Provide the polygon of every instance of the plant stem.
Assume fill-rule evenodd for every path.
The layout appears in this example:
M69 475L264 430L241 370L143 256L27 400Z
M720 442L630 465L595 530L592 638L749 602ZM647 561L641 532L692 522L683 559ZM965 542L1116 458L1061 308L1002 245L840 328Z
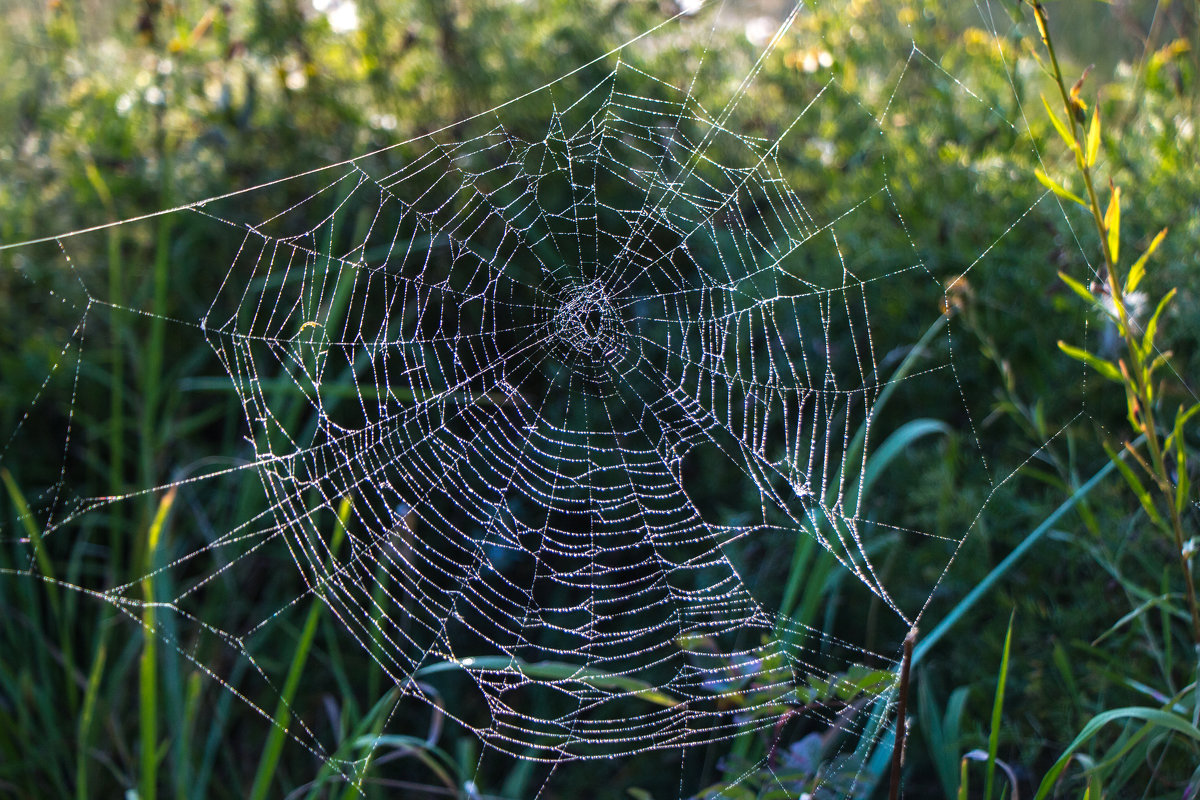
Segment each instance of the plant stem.
M1084 181L1089 207L1099 236L1105 264L1104 278L1118 316L1119 328L1125 340L1132 368L1126 374L1126 389L1129 394L1130 418L1144 436L1151 459L1149 473L1165 500L1177 557L1184 575L1194 643L1200 647L1200 609L1185 549L1182 521L1167 468L1153 410L1153 390L1150 384L1150 371L1145 363L1148 353L1143 352L1128 316L1122 283L1117 273L1117 265L1110 245L1108 228L1098 198L1075 111L1049 32L1046 11L1039 0L1027 0L1033 9L1039 32L1049 57L1074 143L1076 162Z
M914 626L906 636L903 643L903 658L901 667L896 726L896 745L892 754L889 794L889 800L898 800L900 788L902 767L907 735L906 711L911 663L913 659L913 650L918 631Z

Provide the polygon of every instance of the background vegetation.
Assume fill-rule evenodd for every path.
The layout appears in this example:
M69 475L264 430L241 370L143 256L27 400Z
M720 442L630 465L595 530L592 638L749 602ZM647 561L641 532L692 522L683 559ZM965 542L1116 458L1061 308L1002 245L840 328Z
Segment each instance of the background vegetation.
M913 343L944 301L954 333L959 399L942 383L915 381L891 403L890 419L942 419L949 431L908 446L869 498L870 515L953 538L972 532L925 613L931 629L1066 499L1078 501L917 664L905 784L908 797L956 796L965 770L975 797L986 769L964 755L987 748L1002 654L1009 665L994 750L1027 796L1096 714L1132 706L1156 708L1195 725L1198 663L1177 558L1133 493L1114 475L1082 495L1079 489L1110 460L1102 448L1131 438L1123 392L1088 374L1054 344L1067 339L1114 359L1121 346L1111 319L1081 305L1056 272L1090 281L1087 265L1104 263L1088 211L1057 200L1033 175L1037 168L1069 186L1074 164L1037 97L1057 97L1030 9L1015 2L985 6L1003 17L981 24L978 3L850 1L802 15L741 104L741 126L771 136L792 120L797 87L832 73L840 91L817 108L784 165L797 192L843 208L887 185L930 274L948 281L987 250L966 280L925 296L886 296L878 313ZM192 640L142 636L147 608L123 609L15 572L29 570L85 589L124 585L179 557L262 501L259 483L238 478L113 507L68 536L38 538L62 488L92 497L184 479L218 451L232 464L247 457L237 398L195 378L222 373L209 351L169 335L163 319L199 320L238 246L190 217L108 230L70 245L71 270L55 243L0 252L0 433L6 489L0 507L0 792L20 796L342 796L347 786L262 717L279 717L271 694L237 697L247 665L219 665L229 687L198 670L173 644L208 664L224 651L203 639ZM0 238L6 244L126 218L272 180L428 133L528 92L673 14L672 2L358 0L357 27L302 0L225 3L7 0L0 44ZM1100 173L1126 189L1121 239L1133 254L1168 227L1131 311L1140 320L1171 287L1179 291L1159 324L1158 344L1174 370L1158 395L1165 417L1193 402L1200 360L1197 92L1198 10L1183 3L1066 1L1048 6L1068 81L1096 63L1079 96L1105 118ZM381 724L376 705L389 691L376 665L323 614L304 607L284 611L289 637L253 655L280 675L295 667L293 705L313 712L356 757L355 744ZM431 719L416 712L388 722L392 755L363 763L368 792L530 797L548 776L542 766L490 763L476 776L476 741L452 725L429 743ZM1119 719L1086 742L1058 785L1061 796L1197 797L1197 742L1142 719ZM768 796L773 784L755 770L765 756L795 794L818 782L828 794L844 790L836 772L862 765L827 762L828 732L799 727L695 754L685 771L692 791L721 786L729 797ZM893 653L902 635L815 553L796 618L871 649ZM672 753L565 768L550 778L545 797L676 797L681 773ZM300 594L294 568L262 557L236 578L216 581L203 602L261 620ZM895 541L877 556L903 608L920 607L943 570L946 547ZM45 376L77 364L62 351L89 300L75 274L100 298L155 314L108 332L94 314L79 396ZM698 98L715 104L756 54L737 15L716 31ZM839 230L845 248L878 265L912 261L906 239L859 213ZM764 596L781 603L791 558L746 550ZM548 109L541 97L513 108L514 132L541 137ZM882 136L862 110L882 108L916 42L918 66L898 86ZM246 220L275 214L286 198L253 194L237 201ZM708 31L702 16L685 22L679 48L649 56L668 64ZM168 503L186 504L192 529L165 534ZM175 596L165 574L141 587L147 599ZM609 65L579 73L562 90L593 85ZM1182 523L1196 537L1197 505L1189 498ZM400 147L383 158L398 166L415 151ZM1194 448L1200 438L1193 420L1179 437ZM1183 460L1172 475L1195 473L1195 460ZM996 220L1015 224L998 242ZM822 65L817 46L837 55Z

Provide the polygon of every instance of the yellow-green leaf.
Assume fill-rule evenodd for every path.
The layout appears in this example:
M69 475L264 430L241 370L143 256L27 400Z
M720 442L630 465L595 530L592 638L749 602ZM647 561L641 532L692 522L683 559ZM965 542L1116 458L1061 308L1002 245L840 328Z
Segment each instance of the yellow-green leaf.
M1157 249L1164 239L1167 232L1167 228L1163 228L1154 238L1144 253L1135 262L1132 266L1126 280L1125 292L1128 293L1135 290L1144 276L1146 264L1151 256Z
M1200 412L1200 402L1185 410L1181 409L1177 412L1176 419L1176 429L1182 431L1192 416ZM1165 450L1170 450L1174 445L1174 440L1175 434L1173 431L1166 439L1163 446ZM1186 451L1186 444L1184 448Z
M1187 509L1190 485L1187 468L1187 449L1184 442L1183 423L1186 416L1181 412L1176 415L1173 435L1176 446L1176 491L1175 502L1176 510L1182 513Z
M1097 160L1101 138L1100 111L1098 104L1093 113L1092 119L1087 136L1086 149L1086 162L1089 167L1093 166Z
M1095 305L1097 302L1095 295L1079 282L1075 280L1060 270L1058 276L1071 290L1091 305Z
M1143 351L1146 355L1153 351L1153 345L1156 334L1159 319L1166 307L1176 294L1177 290L1173 287L1160 301L1154 313L1147 324L1142 344Z
M1113 185L1109 204L1104 217L1104 223L1107 237L1109 252L1114 265L1119 261L1120 225L1120 206L1121 188Z
M1070 200L1086 207L1086 205L1082 199L1057 183L1040 169L1035 169L1035 176L1037 180L1057 195L1065 199Z
M1161 353L1155 357L1155 358L1147 368L1147 374L1152 375L1160 368L1167 363L1170 352L1169 350L1165 353Z
M1070 132L1055 112L1043 94L1041 98L1052 123L1054 127L1068 147L1074 152L1078 153L1078 145Z
M1080 348L1075 347L1060 340L1057 345L1065 354L1090 366L1104 377L1119 383L1123 382L1122 377L1118 369L1113 363Z
M1162 524L1162 518L1155 507L1149 492L1133 470L1123 458L1106 443L1102 443L1103 448L1109 456L1111 460L1124 477L1150 519L1156 525Z
M56 576L36 521L30 508L16 481L8 470L8 468L0 469L0 476L7 489L18 519L24 528L33 550L36 562L41 573L49 582L50 600L57 614L59 606Z

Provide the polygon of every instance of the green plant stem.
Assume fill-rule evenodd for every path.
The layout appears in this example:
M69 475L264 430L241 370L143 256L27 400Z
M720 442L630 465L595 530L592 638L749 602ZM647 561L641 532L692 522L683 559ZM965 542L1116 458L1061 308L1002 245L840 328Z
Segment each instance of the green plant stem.
M1117 275L1117 267L1109 241L1108 230L1095 187L1091 167L1088 162L1074 109L1049 31L1047 17L1042 3L1037 0L1027 0L1033 9L1041 38L1048 54L1075 145L1074 150L1077 165L1084 181L1090 210L1099 236L1105 264L1105 281L1113 299L1119 322L1133 368L1127 374L1126 387L1133 396L1131 422L1140 417L1140 427L1151 457L1149 472L1166 503L1176 554L1184 576L1194 644L1200 645L1200 610L1185 549L1182 521L1166 466L1153 409L1153 392L1149 383L1150 375L1127 313L1122 284Z

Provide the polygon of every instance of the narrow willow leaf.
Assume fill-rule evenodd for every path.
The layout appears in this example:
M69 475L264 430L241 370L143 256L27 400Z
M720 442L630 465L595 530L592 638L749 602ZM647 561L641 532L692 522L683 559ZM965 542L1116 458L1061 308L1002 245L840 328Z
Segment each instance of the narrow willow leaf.
M1075 280L1060 270L1058 276L1071 290L1091 305L1096 305L1098 301L1095 295L1090 291L1081 283Z
M1104 449L1134 492L1143 508L1154 524L1161 525L1163 521L1154 505L1149 493L1133 469L1113 450L1107 444L1103 444Z
M1148 260L1157 249L1167 234L1167 229L1163 228L1154 238L1144 253L1135 262L1132 266L1126 280L1125 292L1128 293L1135 290L1144 276L1145 272L1145 268Z
M1108 245L1113 264L1116 264L1119 260L1120 230L1120 205L1121 189L1117 186L1113 186L1109 204L1104 217L1104 224L1107 236Z
M1156 356L1147 369L1147 374L1152 375L1160 368L1167 363L1171 354L1171 351L1167 351Z
M1063 198L1077 203L1086 207L1086 203L1078 196L1061 186L1040 169L1035 169L1035 176L1037 180L1057 195Z
M1153 346L1159 320L1166 307L1176 294L1177 290L1173 287L1160 301L1154 313L1147 324L1142 344L1142 348L1145 355L1153 351Z
M1189 494L1190 482L1187 472L1187 450L1184 438L1183 425L1185 415L1182 411L1176 415L1173 435L1176 453L1176 482L1175 505L1176 510L1181 513L1187 508Z
M1078 145L1068 129L1055 112L1043 94L1041 98L1051 121L1054 127L1068 147L1078 155Z
M1181 428L1194 416L1200 412L1200 403L1197 403L1185 411L1181 410L1177 415L1176 425ZM1173 446L1174 432L1167 438L1164 447L1169 448Z
M1101 138L1100 111L1098 104L1094 111L1087 136L1086 149L1086 164L1090 167L1094 165L1097 160Z
M1112 363L1080 348L1075 347L1060 340L1057 345L1065 354L1090 366L1104 377L1119 383L1124 381L1117 367Z

